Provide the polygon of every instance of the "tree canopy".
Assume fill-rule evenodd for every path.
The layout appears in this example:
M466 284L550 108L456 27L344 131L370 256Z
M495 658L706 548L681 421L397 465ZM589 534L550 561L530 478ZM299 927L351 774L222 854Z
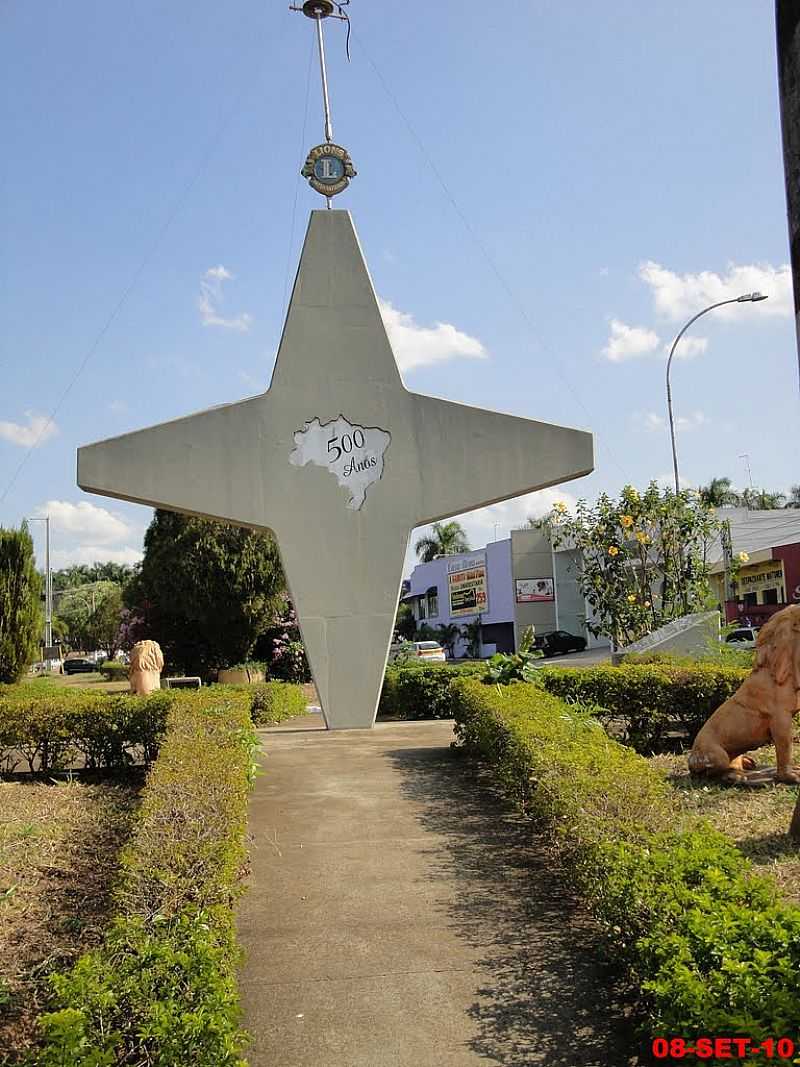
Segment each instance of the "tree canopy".
M579 500L574 515L562 504L557 504L542 524L548 528L553 545L567 544L581 550L582 564L576 576L580 590L592 608L596 618L586 620L591 633L609 635L617 647L628 645L675 618L706 608L710 592L708 553L721 528L711 509L694 490L677 493L659 488L653 481L643 494L627 485L617 501L602 493L593 507Z
M144 635L159 642L170 667L198 674L248 660L259 636L269 627L283 606L284 577L276 545L270 536L243 528L157 510L146 534L141 568L124 593L128 607L144 620Z
M19 530L0 528L0 682L9 683L17 682L37 656L38 647L42 632L42 615L41 604L42 580L36 569L32 541L27 526L24 522Z
M463 527L456 520L445 523L434 523L431 534L419 538L415 545L415 552L422 563L430 562L440 556L452 555L470 551L470 547Z

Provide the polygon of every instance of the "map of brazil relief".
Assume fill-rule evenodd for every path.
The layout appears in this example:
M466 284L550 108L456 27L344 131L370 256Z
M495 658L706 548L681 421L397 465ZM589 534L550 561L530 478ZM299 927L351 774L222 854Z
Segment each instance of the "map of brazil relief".
M301 468L311 463L327 470L336 477L338 483L349 495L347 507L353 510L360 510L365 501L369 487L383 476L386 451L391 441L391 433L376 427L366 427L352 423L341 414L336 420L322 424L318 417L306 423L303 429L294 433L295 447L289 457L290 463Z

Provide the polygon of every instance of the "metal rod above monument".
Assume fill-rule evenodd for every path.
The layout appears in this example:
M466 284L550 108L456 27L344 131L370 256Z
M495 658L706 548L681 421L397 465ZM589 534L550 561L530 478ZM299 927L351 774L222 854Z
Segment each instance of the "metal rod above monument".
M348 187L350 178L356 175L352 162L346 149L334 144L323 30L323 20L330 17L347 22L349 39L349 18L343 10L343 4L335 4L328 0L307 0L302 6L290 5L290 10L301 12L315 22L319 57L323 100L325 144L316 147L311 150L301 173L308 178L312 188L326 197L328 210L332 208L331 198Z

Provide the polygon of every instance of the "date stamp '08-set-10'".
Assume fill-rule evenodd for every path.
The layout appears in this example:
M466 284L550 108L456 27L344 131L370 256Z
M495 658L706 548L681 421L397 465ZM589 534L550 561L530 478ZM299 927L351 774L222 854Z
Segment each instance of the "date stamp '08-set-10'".
M795 1052L800 1053L800 1037L796 1040L790 1037L768 1038L758 1042L746 1037L711 1036L700 1036L693 1040L681 1037L657 1037L652 1040L651 1048L654 1059L668 1062L691 1057L698 1060L753 1060L795 1062Z

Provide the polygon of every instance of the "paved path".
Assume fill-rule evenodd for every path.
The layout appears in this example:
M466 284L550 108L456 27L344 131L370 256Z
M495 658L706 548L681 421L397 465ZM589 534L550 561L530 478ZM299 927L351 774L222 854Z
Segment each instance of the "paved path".
M448 1067L548 1065L552 1067L626 1067L632 1060L633 1037L600 966L592 929L552 877L545 854L530 843L531 831L448 750L453 733L449 723L388 723L369 731L326 733L310 718L262 734L266 760L250 805L252 878L239 910L239 934L248 954L241 980L246 1025L253 1036L250 1067Z

